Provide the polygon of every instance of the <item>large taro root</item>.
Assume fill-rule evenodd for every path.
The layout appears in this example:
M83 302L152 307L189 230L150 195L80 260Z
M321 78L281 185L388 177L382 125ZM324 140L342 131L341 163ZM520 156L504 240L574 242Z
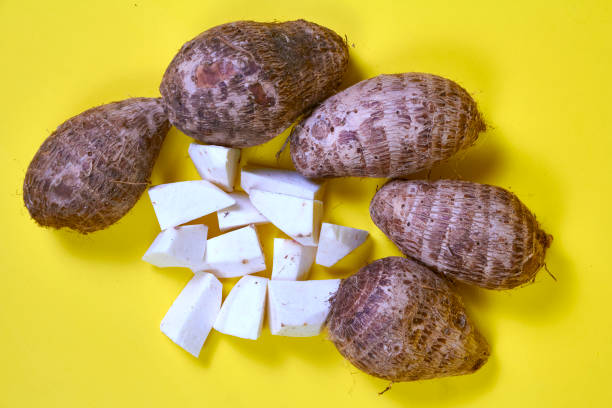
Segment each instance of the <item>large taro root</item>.
M509 289L532 281L538 271L544 264L545 253L553 238L542 230L534 215L513 193L499 187L458 180L419 181L395 180L388 183L377 192L370 204L370 213L373 221L405 254L421 262L451 279L489 289Z
M67 227L82 233L104 229L118 220L132 208L146 188L156 159L170 126L160 99L152 98L133 98L92 108L66 121L44 141L31 162L27 171L23 187L24 202L32 217L38 224L55 228Z
M444 279L426 267L403 257L388 257L373 262L342 282L332 301L331 311L328 320L329 338L333 341L340 353L354 365L368 374L393 381L410 381L466 374L476 371L487 361L489 354L489 345L467 315L461 300Z
M342 38L327 28L302 20L277 23L264 23L248 21L238 21L211 28L185 44L171 62L164 75L160 88L172 124L185 133L201 142L234 147L247 147L264 143L282 132L304 112L331 95L340 84L348 64L348 49Z
M296 169L307 178L355 176L380 177L402 177L434 166L452 157L455 153L472 145L486 127L474 101L466 91L453 81L435 75L420 73L406 73L391 75L381 75L361 82L327 99L293 129L291 136L291 156Z

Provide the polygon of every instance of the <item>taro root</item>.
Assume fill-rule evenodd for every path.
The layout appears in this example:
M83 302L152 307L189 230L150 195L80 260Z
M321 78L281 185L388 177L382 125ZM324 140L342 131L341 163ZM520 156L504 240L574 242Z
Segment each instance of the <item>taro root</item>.
M146 188L156 159L170 126L160 99L150 98L133 98L92 108L64 122L44 141L31 162L27 171L23 187L24 202L33 219L42 226L57 228L67 227L82 233L104 229L118 220L132 208Z
M392 75L381 75L361 82L327 99L293 129L291 136L291 155L294 166L303 175L310 178L353 176L382 177L402 177L434 166L448 159L460 150L471 146L486 127L474 101L466 91L453 81L435 75L419 73L404 73Z
M545 253L553 238L544 232L529 209L512 193L499 187L458 180L418 181L395 180L388 183L377 192L370 204L370 214L373 221L405 254L421 262L451 279L489 289L506 289L513 288L533 280L537 272L544 264Z
M342 38L327 28L302 20L278 23L264 23L248 21L240 21L222 25L209 29L184 45L171 62L164 75L160 88L171 123L186 134L204 143L235 147L247 147L264 143L282 132L304 112L331 95L340 84L348 64L348 49Z
M369 264L352 276L344 280L334 296L328 321L329 337L342 355L358 368L371 375L396 382L418 380L473 373L489 359L489 345L466 314L462 301L445 280L426 267L414 261L400 257L388 257Z

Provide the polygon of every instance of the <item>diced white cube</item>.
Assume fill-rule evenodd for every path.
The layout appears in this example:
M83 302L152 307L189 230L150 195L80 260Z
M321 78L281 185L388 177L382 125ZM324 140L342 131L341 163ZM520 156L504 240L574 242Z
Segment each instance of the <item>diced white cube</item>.
M205 254L207 238L208 226L199 224L201 225L189 225L170 228L159 233L142 258L145 261L159 267L184 267L191 268L202 263Z
M215 321L221 306L222 292L222 283L212 274L200 272L195 274L173 303L163 319L160 328L162 332L178 345L197 358L204 343Z
M367 238L369 234L368 231L327 223L323 223L321 229L319 239L319 244L316 256L316 263L323 266L330 267L336 263L362 244Z
M329 280L287 281L272 280L268 281L268 304L269 322L271 333L275 335L298 337L305 337L318 335L321 331L330 310L330 299L339 287L340 279L333 279Z
M255 340L259 338L262 328L266 299L267 285L268 279L261 277L246 275L240 279L232 289L223 303L214 325L215 330L230 335L247 339Z
M199 175L204 179L212 182L220 186L226 191L233 191L236 174L240 157L240 149L211 145L203 145L192 143L188 149L189 156L194 164Z
M323 202L316 200L311 200L288 195L252 189L250 193L250 199L255 208L266 218L285 233L303 245L310 246L315 246L317 245L323 210Z
M151 187L148 191L153 207L159 223L162 230L182 224L235 204L234 199L220 189L209 182L204 180L195 180L193 181L188 181L164 184Z
M211 239L207 240L207 248L204 263L196 270L204 270L212 273L221 278L226 278L235 277L266 270L265 259L254 225L249 226L229 232Z
M313 181L303 176L297 172L283 169L266 168L254 166L246 166L241 171L241 188L249 194L252 189L279 193L307 199L322 199L323 189L322 190L323 183Z
M219 228L222 232L223 231L237 227L252 224L260 224L270 222L261 214L260 214L250 201L249 197L245 194L241 193L233 193L229 195L235 200L235 204L217 212Z
M276 280L301 280L306 279L314 260L316 251L316 247L308 246L304 246L291 239L274 238L273 265L271 279Z

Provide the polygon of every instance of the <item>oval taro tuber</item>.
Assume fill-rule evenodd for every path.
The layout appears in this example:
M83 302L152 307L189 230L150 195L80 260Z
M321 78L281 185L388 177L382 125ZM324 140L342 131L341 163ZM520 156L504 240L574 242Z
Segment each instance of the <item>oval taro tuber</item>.
M302 20L277 23L264 23L249 21L238 21L211 28L185 44L176 55L165 72L160 88L172 124L185 133L201 142L234 147L246 147L264 143L282 132L305 111L331 95L340 84L348 64L348 49L342 38L327 28Z
M391 75L381 75L361 82L327 99L293 129L291 136L291 157L296 169L305 176L310 178L353 176L384 177L402 177L431 167L450 158L455 153L472 145L480 132L486 128L475 102L465 90L453 81L435 75L420 73L406 73Z
M131 209L146 188L156 159L170 126L160 100L153 98L133 98L92 108L64 122L44 141L31 162L26 173L23 188L24 202L32 217L38 224L55 228L67 227L82 233L87 233L106 228L118 220Z
M357 367L371 375L393 381L410 381L473 373L489 359L489 345L466 314L462 301L444 279L422 265L403 257L388 257L371 263L343 281L334 296L328 321L329 336L341 354Z
M377 192L370 204L370 213L373 221L405 254L421 262L451 279L489 289L509 289L531 281L544 262L545 253L553 238L541 229L535 217L523 203L512 193L499 187L458 180L418 181L395 180L388 183Z

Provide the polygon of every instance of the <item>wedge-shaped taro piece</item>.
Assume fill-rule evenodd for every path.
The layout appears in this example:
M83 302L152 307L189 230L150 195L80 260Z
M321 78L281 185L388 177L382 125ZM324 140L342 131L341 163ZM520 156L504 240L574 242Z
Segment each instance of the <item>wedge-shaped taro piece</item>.
M336 263L362 244L367 238L369 234L368 231L323 222L319 238L319 243L316 255L316 263L323 266L330 267Z
M232 231L208 240L206 254L203 264L196 268L198 270L204 270L212 273L221 278L227 278L236 277L265 270L266 268L264 255L258 237L255 226L249 224L249 226Z
M330 310L330 299L337 290L341 279L332 279L330 280L288 281L270 280L268 284L268 309L270 330L273 335L300 337L317 336L321 331Z
M204 258L206 247L208 227L200 224L201 225L188 225L170 228L159 233L142 258L146 262L159 267L182 267L193 268L197 265L201 264Z
M247 166L241 169L241 188L248 193L253 189L272 192L304 198L321 200L323 196L323 183L317 182L309 179L294 171L281 169L259 167L257 166Z
M214 325L215 330L230 335L247 339L255 340L259 338L263 324L268 279L261 277L247 275L241 278L232 289L223 303Z
M208 145L200 145L192 142L188 149L189 156L194 164L199 175L204 179L216 184L226 191L231 192L234 188L234 183L238 167L240 156L240 149L230 148L222 146Z
M306 279L314 260L316 252L316 247L310 246L304 246L291 239L275 238L274 241L273 264L271 279L276 280L286 280L293 281Z
M251 201L255 208L271 222L285 233L303 245L310 246L316 246L318 242L319 233L323 211L323 202L316 200L311 200L277 193L269 192L253 189L250 196Z
M231 206L236 202L226 193L206 180L194 180L164 184L158 185L150 188L148 192L156 215L159 223L162 230L188 222L224 208Z
M160 328L162 332L178 345L197 358L206 339L216 319L220 309L222 296L222 283L210 273L198 272L194 276L178 296L163 319Z
M235 200L235 204L222 210L217 211L219 229L223 231L242 226L252 224L260 224L269 222L252 204L248 196L242 193L233 193L229 195Z

